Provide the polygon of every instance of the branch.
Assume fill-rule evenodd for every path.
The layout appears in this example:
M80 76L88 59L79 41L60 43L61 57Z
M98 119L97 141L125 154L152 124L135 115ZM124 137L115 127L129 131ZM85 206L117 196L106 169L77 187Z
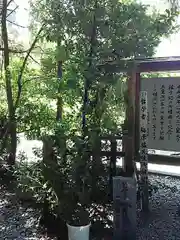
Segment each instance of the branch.
M9 49L9 53L25 53L29 50L23 50L13 49ZM3 51L4 53L4 48L0 47L0 51Z
M9 49L9 53L15 53L19 54L26 53L30 50L29 49L23 50L13 49ZM42 51L45 51L39 46L33 48L36 49L38 48ZM3 51L4 53L4 48L0 46L0 51ZM44 53L45 52L43 52L43 53Z
M35 47L38 48L44 53L46 52L42 49L43 48L39 46Z
M18 27L24 28L28 28L25 26L23 26L11 21L7 19L7 23L8 22Z
M29 56L36 64L40 65L40 63L34 59L30 54Z
M7 7L11 4L14 0L11 0L7 3Z
M16 6L15 9L11 10L8 11L12 11L8 14L7 14L6 18L7 18L20 7L18 6Z
M25 57L19 74L17 84L18 82L18 92L16 101L14 107L14 111L15 111L18 105L20 99L22 88L22 77L27 61L30 55L36 44L38 40L39 36L41 33L44 27L44 25L43 25L38 32L31 46L28 51L26 56Z

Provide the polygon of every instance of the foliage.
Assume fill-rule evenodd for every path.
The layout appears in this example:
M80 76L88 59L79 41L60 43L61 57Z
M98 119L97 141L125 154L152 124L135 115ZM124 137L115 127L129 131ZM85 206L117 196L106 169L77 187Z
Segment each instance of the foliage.
M29 164L28 162L24 161L21 162L16 164L14 168L14 173L13 173L17 181L17 188L21 191L24 196L29 196L31 201L34 200L36 203L43 204L45 199L47 200L51 207L53 209L56 204L57 204L56 197L55 193L54 193L52 188L49 187L47 182L45 180L42 173L42 161L38 162Z
M87 59L86 54L89 48L90 38L93 26L93 16L94 10L96 15L97 34L96 43L96 58L92 60L100 61L118 57L148 56L152 56L155 46L157 46L160 41L160 36L168 34L172 31L175 18L177 13L173 11L168 10L163 14L155 12L151 15L147 14L148 7L138 3L131 1L129 3L121 1L99 1L95 9L94 8L96 1L80 1L74 0L69 2L52 0L47 3L36 0L34 4L33 12L35 20L47 24L47 28L45 30L46 37L48 41L55 42L59 41L69 53L69 60L73 60L74 56L79 57L79 64L86 65Z
M14 175L17 180L19 189L23 192L31 195L36 202L41 203L48 202L49 208L67 222L73 224L87 224L90 216L92 220L100 218L99 217L103 215L97 206L108 203L108 199L107 170L99 161L95 167L94 161L89 159L89 152L93 148L88 144L92 141L84 142L81 137L67 130L68 126L62 125L57 128L55 136L44 137L43 162L41 159L36 163L29 164L29 163L22 161L16 165ZM89 151L85 151L84 147L88 145ZM65 139L67 144L65 147ZM98 175L100 171L102 175ZM40 154L37 150L36 153ZM89 217L89 211L91 214Z
M83 89L85 82L88 82L88 102L86 112L87 124L92 125L95 120L101 132L114 132L124 117L123 91L120 90L124 88L124 76L117 74L116 72L110 73L106 67L100 69L98 66L106 62L118 60L124 57L152 56L155 48L159 43L162 36L167 35L173 31L175 19L177 14L176 10L168 10L163 14L154 11L151 15L147 13L148 8L145 6L132 1L97 1L79 1L75 0L71 1L59 1L51 0L46 3L38 0L32 2L32 13L34 21L47 24L44 30L45 37L43 41L49 41L56 45L53 50L48 49L48 52L42 60L42 75L48 76L52 76L49 80L52 88L52 80L56 75L57 62L59 59L63 61L63 77L61 80L61 94L63 94L63 101L65 106L77 107L82 105ZM76 119L80 124L80 116ZM63 86L66 89L64 94ZM57 90L57 80L55 86Z
M72 224L88 224L89 220L89 216L88 209L92 209L92 203L97 201L97 196L99 196L102 202L102 195L104 199L107 192L103 187L103 174L99 176L100 171L105 173L105 169L102 164L99 163L95 168L94 162L90 157L90 152L92 152L92 148L91 141L83 140L82 137L75 134L71 132L69 134L62 128L58 128L55 137L44 137L44 155L43 159L44 165L44 175L46 180L50 182L50 184L55 192L58 199L58 214L62 217L68 222Z

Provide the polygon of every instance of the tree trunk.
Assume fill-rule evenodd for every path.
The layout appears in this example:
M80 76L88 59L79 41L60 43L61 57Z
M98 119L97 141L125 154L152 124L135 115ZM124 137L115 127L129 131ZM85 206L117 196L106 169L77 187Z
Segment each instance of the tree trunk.
M90 87L92 83L92 77L90 77L85 74L84 85L84 94L83 98L82 115L82 129L84 139L85 137L86 136L88 131L87 126L87 112L89 97L89 93ZM93 65L93 57L95 53L96 40L97 34L97 29L96 14L98 2L97 0L95 1L94 10L94 15L92 23L92 31L90 41L90 48L88 56L89 60L88 61L88 67L87 72L91 72L91 75L94 70L92 67Z
M17 144L17 125L15 117L14 118L13 120L11 117L10 122L10 150L8 160L8 164L10 165L14 165L15 163L16 156Z
M14 108L12 91L11 74L9 68L9 55L8 36L7 27L6 23L7 9L7 4L8 6L7 0L3 0L2 11L1 27L3 44L4 46L4 68L5 74L6 90L8 109L8 114L9 114L8 118L9 124L8 123L9 128L10 144L10 150L8 159L8 163L12 166L15 162L16 153L17 145L17 135L16 120Z
M62 109L63 111L62 107L63 109L62 103L63 105L62 101L61 92L60 83L62 76L62 61L58 61L57 66L58 64L57 69L57 76L59 85L58 89L57 104L57 111L56 120L58 121L62 120Z

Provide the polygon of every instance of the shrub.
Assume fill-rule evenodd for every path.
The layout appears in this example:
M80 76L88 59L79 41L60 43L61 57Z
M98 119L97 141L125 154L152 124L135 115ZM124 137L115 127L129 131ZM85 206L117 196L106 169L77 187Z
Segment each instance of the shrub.
M35 162L31 163L29 163L26 161L20 161L22 162L16 164L14 168L14 175L16 179L17 183L17 191L20 198L24 200L32 200L39 204L43 204L45 200L46 199L49 203L52 209L56 206L57 203L55 194L53 190L45 179L42 173L42 165L43 165L42 161Z
M46 211L52 212L59 216L66 221L71 218L73 214L73 210L80 210L76 207L85 200L85 204L91 216L91 221L101 222L104 226L108 221L108 216L111 206L108 200L109 187L108 186L108 172L106 166L99 162L95 162L83 148L83 142L80 137L75 135L66 137L67 145L64 145L64 141L62 133L55 136L47 136L47 144L44 146L43 157L40 150L36 151L36 154L38 154L39 160L33 163L29 163L23 160L16 164L14 174L17 180L18 189L23 196L23 200L25 198L29 198L37 203L41 204L41 207L46 208ZM82 188L86 182L85 191L82 195ZM80 215L84 214L81 210ZM77 219L77 211L76 213L76 221ZM85 181L83 184L82 180Z

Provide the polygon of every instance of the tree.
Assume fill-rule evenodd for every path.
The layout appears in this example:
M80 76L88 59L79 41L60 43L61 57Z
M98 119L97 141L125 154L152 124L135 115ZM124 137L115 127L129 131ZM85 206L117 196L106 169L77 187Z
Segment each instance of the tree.
M86 124L91 121L94 113L99 118L98 125L106 112L100 107L108 104L102 104L112 90L113 83L115 88L118 82L121 82L122 76L108 71L107 63L111 62L118 61L118 68L121 68L119 59L152 56L155 48L159 44L161 36L170 34L174 28L174 24L177 14L174 8L168 9L165 13L161 14L155 12L151 15L147 13L147 7L132 1L130 2L114 0L108 1L101 0L96 3L96 0L83 0L59 1L51 0L45 3L42 1L36 0L31 3L35 24L45 24L44 33L45 41L49 41L56 44L60 55L62 47L68 54L68 58L66 62L62 62L63 67L70 66L76 64L76 73L81 75L78 81L81 81L81 90L84 83L85 94L82 106L83 118L83 126L85 121L84 117L86 111ZM95 105L98 106L96 111L93 110ZM98 99L99 104L96 104Z
M36 36L30 47L25 53L26 54L19 70L17 81L17 90L16 94L13 94L12 79L12 75L10 69L10 53L17 52L22 53L21 50L14 49L10 49L9 46L9 41L7 25L7 16L9 16L8 9L9 6L13 1L10 0L9 3L7 0L3 0L2 4L1 15L2 15L1 20L1 28L2 38L3 48L1 49L3 52L3 61L5 77L6 93L7 97L8 113L6 125L6 130L3 136L3 143L1 149L2 151L6 144L8 137L10 137L10 146L8 159L8 163L11 165L15 163L16 152L17 146L17 126L16 111L18 107L19 104L22 91L22 79L23 73L29 57L37 42L39 38L41 32L43 28L41 27ZM15 7L14 12L16 9Z
M167 2L169 3L170 7L176 11L179 10L179 1L177 0L168 0Z

